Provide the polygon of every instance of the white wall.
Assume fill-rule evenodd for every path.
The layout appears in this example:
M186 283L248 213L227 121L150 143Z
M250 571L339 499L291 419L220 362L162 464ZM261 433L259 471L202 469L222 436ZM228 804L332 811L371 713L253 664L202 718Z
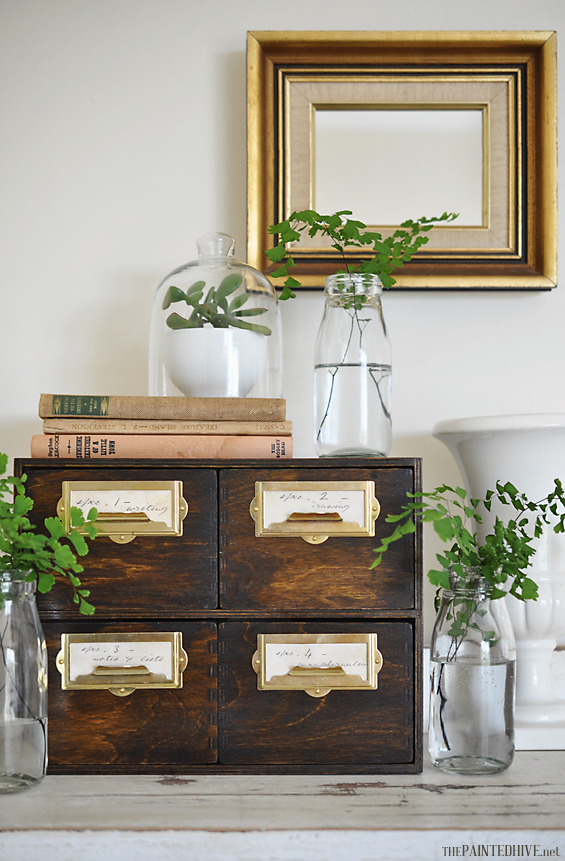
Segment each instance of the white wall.
M564 0L338 0L72 0L4 0L0 6L1 230L0 449L12 456L28 455L30 434L42 431L36 410L40 392L146 394L148 321L154 288L170 270L196 256L195 239L205 231L220 230L235 236L240 257L244 257L246 232L245 47L247 30L337 29L360 30L556 30L565 34ZM423 456L426 487L459 479L452 458L429 433L438 420L452 417L517 412L565 411L565 291L560 287L548 294L504 294L416 293L385 296L385 311L393 346L395 456ZM295 422L295 455L312 456L312 378L307 374L323 303L321 294L307 293L283 307L286 393L289 417ZM429 540L426 555L430 563L435 542ZM565 92L563 68L560 64L561 93ZM560 248L565 252L565 238L560 230Z

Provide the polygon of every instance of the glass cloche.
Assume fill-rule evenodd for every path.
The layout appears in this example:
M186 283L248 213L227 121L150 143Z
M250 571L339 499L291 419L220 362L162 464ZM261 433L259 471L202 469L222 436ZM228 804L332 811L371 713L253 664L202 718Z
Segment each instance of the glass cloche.
M230 236L220 233L209 233L197 240L199 258L176 269L163 280L156 291L151 318L149 360L149 394L160 396L230 397L282 397L282 334L279 308L275 289L264 275L250 266L234 259L235 242Z

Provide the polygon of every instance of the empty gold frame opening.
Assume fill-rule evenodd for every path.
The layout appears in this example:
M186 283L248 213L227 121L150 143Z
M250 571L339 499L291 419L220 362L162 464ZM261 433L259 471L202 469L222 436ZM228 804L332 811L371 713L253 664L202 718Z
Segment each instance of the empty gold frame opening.
M375 536L375 522L380 512L380 506L375 494L374 481L302 481L298 482L255 482L255 496L250 505L250 514L255 523L255 537L300 537L306 542L314 545L323 543L329 537L344 537Z
M257 688L261 691L301 690L310 696L317 698L325 696L332 690L377 690L378 676L383 664L383 658L377 647L377 633L361 633L354 634L257 634L257 649L252 658L252 667L257 675Z
M181 481L102 481L98 482L64 481L62 485L62 495L57 506L57 513L62 520L68 533L71 529L71 506L80 508L85 517L91 508L96 508L98 513L95 525L100 535L107 536L116 543L125 544L142 535L162 536L169 535L181 537L183 533L183 521L188 512L188 504L182 495L183 489Z
M188 663L188 657L182 646L182 632L118 633L62 634L61 639L61 649L56 658L56 665L61 675L61 686L63 690L107 690L118 697L128 696L138 689L177 689L183 687L183 673Z

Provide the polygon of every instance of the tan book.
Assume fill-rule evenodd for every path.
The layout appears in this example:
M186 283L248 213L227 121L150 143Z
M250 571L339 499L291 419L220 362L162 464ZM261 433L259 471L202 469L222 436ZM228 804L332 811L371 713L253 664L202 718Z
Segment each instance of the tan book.
M238 435L267 435L286 436L292 434L292 421L264 422L209 421L208 422L175 420L166 421L151 420L66 417L44 419L43 424L43 432L47 434L145 434Z
M225 436L203 435L121 435L109 436L80 434L66 435L44 435L31 436L31 456L46 458L104 459L127 458L149 459L154 458L207 458L211 459L262 458L292 458L292 436Z
M97 396L40 394L39 417L44 418L67 416L98 417L125 419L160 420L218 421L284 421L286 417L286 400L276 398L227 398L132 396L123 395Z

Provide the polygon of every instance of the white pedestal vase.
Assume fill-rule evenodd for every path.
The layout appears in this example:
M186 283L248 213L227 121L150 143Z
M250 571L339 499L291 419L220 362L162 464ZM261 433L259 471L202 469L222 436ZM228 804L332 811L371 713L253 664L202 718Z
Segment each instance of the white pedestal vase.
M555 697L550 677L550 662L558 637L565 633L565 536L555 534L549 527L537 544L537 551L532 563L531 576L539 586L539 599L535 602L521 602L511 597L506 598L516 638L517 656L516 749L565 749L565 702ZM565 414L498 416L462 419L440 422L433 428L433 435L444 443L455 458L469 493L474 497L483 497L487 489L495 489L496 481L509 481L533 500L543 499L553 487L554 477L565 481ZM505 518L509 515L508 507L500 506L496 513ZM486 521L478 531L489 532L490 524Z

